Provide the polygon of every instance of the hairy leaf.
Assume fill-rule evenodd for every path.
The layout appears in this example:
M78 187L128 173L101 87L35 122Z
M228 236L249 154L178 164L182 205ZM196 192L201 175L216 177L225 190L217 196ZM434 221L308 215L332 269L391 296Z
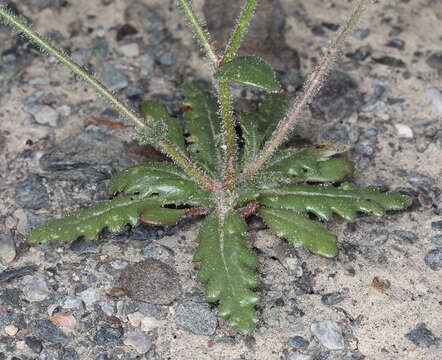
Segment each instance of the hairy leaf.
M277 189L267 190L257 199L263 204L269 207L281 209L288 209L300 212L310 212L324 220L329 220L334 212L347 220L352 220L356 219L356 212L358 211L378 216L382 216L386 210L400 210L405 208L410 205L410 199L407 197L396 192L381 193L376 188L370 187L360 190L354 190L346 186L341 187L299 184L297 185L290 185Z
M280 86L275 79L275 75L272 69L260 58L253 56L243 56L232 59L229 63L225 64L214 73L214 78L218 80L229 81L243 85L256 88L267 91L274 92L279 90Z
M193 160L210 173L217 173L222 164L223 154L221 150L222 141L221 121L218 113L217 102L216 98L207 94L200 88L194 86L186 85L182 90L185 97L185 105L193 108L185 113L185 128L191 135L190 140L191 144L188 146L188 150Z
M252 333L258 322L258 318L253 306L259 302L259 296L250 290L259 285L259 279L253 270L258 264L258 260L254 253L250 250L250 246L245 237L247 227L243 218L235 210L229 210L224 216L217 211L213 212L204 220L197 238L199 246L193 260L202 262L198 276L199 280L206 283L206 300L210 302L219 301L219 316L229 319L230 325L246 335Z
M186 173L175 165L164 163L150 163L131 167L121 172L112 178L108 191L110 196L123 191L127 194L134 194L139 193L141 197L145 198L153 195L164 204L186 204L204 206L212 206L211 193L201 190L198 186Z
M141 223L156 226L164 226L173 225L177 223L186 213L188 209L174 209L164 208L153 207L143 210L140 216Z
M324 225L316 221L311 220L306 216L290 210L267 208L259 208L258 213L263 219L266 224L280 237L287 238L294 246L302 246L307 248L314 253L326 257L335 257L337 254L336 237L324 230Z
M138 196L124 196L108 201L99 202L88 209L75 212L65 218L49 220L45 225L35 228L27 239L28 244L43 243L60 240L59 241L71 242L81 236L83 236L87 239L95 239L103 228L107 228L112 232L118 232L123 230L126 224L139 225L139 219L138 215L145 209L155 207L160 208L160 203L152 199L144 199Z
M152 101L144 101L141 106L141 112L146 121L153 130L152 131L157 131L163 134L166 133L166 138L171 142L176 145L179 149L185 153L187 152L184 140L183 130L177 118L174 118L169 115L165 106L156 103Z

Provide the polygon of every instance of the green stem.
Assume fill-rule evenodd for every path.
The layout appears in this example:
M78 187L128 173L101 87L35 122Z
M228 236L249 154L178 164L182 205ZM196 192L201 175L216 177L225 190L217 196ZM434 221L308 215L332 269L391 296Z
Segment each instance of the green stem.
M223 58L221 62L223 64L230 62L233 57L234 57L237 50L240 44L243 35L249 23L252 14L256 4L256 0L247 0L247 5L243 10L241 14L240 19L235 30L231 39L227 47Z
M305 106L317 92L322 84L323 80L342 47L345 40L359 20L366 7L371 4L374 0L361 0L359 4L347 21L343 26L329 48L325 56L316 70L311 75L305 84L303 94L295 100L294 104L288 114L278 125L270 140L265 144L264 148L252 163L245 168L239 179L240 183L258 171L277 149L288 135L295 125L295 121Z
M175 163L188 173L190 174L192 178L206 190L213 191L221 190L222 186L215 181L203 171L184 154L182 152L176 145L170 142L166 139L162 138L157 141L156 144L159 148L173 159Z
M193 28L194 28L195 32L201 43L205 49L208 56L213 64L215 68L219 65L219 59L212 47L208 38L207 34L202 27L197 18L193 10L189 0L178 0Z
M54 47L37 33L31 30L26 24L11 13L4 6L0 6L0 16L4 18L8 23L21 32L28 38L34 42L49 54L55 57L58 61L66 66L74 73L84 80L117 109L117 111L130 120L140 129L144 131L148 130L146 125L140 117L123 102L117 98L99 81L89 74L78 64L65 55L59 50Z
M76 63L57 49L44 39L37 33L33 31L23 22L6 9L6 7L0 5L0 17L4 18L9 24L23 33L28 38L33 41L39 46L51 55L94 88L96 92L100 94L116 108L119 113L130 120L140 129L144 132L148 132L150 130L142 118L138 117L138 115L123 102L117 98L99 81L89 74ZM195 179L203 188L213 190L222 187L200 169L184 154L180 151L172 144L165 139L160 139L157 143L159 148L171 158L178 165L186 171L190 172Z
M235 129L231 104L230 91L230 87L228 82L219 81L219 91L220 103L223 121L224 144L225 148L225 158L224 185L226 189L232 190L234 187L236 179L236 152Z

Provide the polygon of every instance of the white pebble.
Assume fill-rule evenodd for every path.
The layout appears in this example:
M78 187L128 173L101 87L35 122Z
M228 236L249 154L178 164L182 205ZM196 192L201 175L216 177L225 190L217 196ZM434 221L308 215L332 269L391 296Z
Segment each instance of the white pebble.
M442 115L442 93L436 88L430 88L427 92L427 97L428 101L432 104L437 112L441 115Z
M18 330L18 328L17 328L13 325L7 325L4 329L6 334L10 336L15 336L17 334Z
M23 292L27 300L32 301L41 301L45 299L49 294L49 290L45 281L35 276L28 275L23 278L22 282L23 286Z
M139 55L139 47L137 43L128 43L130 44L126 44L119 47L119 51L124 55L130 57L135 57Z
M132 331L128 332L124 340L125 345L134 347L136 351L140 354L142 354L148 352L152 346L152 342L149 336L146 334L138 330L134 331Z
M149 332L156 328L157 328L163 325L163 322L156 319L155 318L146 316L141 319L141 330L145 332Z
M396 124L394 125L397 131L399 137L404 138L411 138L413 137L413 133L412 129L408 126L404 124Z

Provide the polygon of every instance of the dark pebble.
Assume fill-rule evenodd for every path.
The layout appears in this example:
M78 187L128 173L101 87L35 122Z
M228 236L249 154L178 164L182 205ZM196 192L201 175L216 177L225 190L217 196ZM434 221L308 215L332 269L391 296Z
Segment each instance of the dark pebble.
M398 50L403 51L405 48L405 41L398 39L391 39L386 45L386 46L398 49Z
M26 337L25 340L26 345L30 348L33 352L38 354L42 352L43 346L40 340L34 337Z
M173 268L163 262L153 259L148 259L128 266L120 273L120 287L123 288L130 298L135 300L147 302L155 304L161 304L166 305L171 303L181 295L181 291L179 283L179 276Z
M381 229L375 229L370 231L367 235L363 236L361 240L358 243L359 246L366 247L377 247L382 245L388 240L389 236L389 232L384 229L380 230Z
M79 255L88 254L94 254L99 252L100 248L99 244L97 242L91 241L86 241L84 237L80 237L80 238L71 243L70 249L74 251L75 253Z
M427 58L426 62L428 66L437 70L442 70L442 51L434 53Z
M74 348L68 347L70 348L66 348L63 350L62 357L63 360L78 360L78 355Z
M288 339L290 346L291 346L295 348L303 348L308 347L309 343L310 342L300 336L295 336Z
M8 270L4 271L0 273L0 283L10 281L19 277L21 277L25 275L29 275L33 273L37 270L37 266L33 265L28 265L30 266L25 266L20 268Z
M322 22L321 25L329 30L333 31L337 31L339 29L340 25L336 23Z
M379 58L373 58L373 60L377 63L388 66L392 67L401 68L406 68L406 64L400 59L395 58L390 56L383 56Z
M436 235L431 238L432 243L433 243L438 246L442 246L442 235Z
M391 233L393 238L397 243L401 244L408 243L413 244L417 242L418 238L416 234L412 232L403 230L397 230L399 231L394 231Z
M431 223L431 227L434 231L441 232L442 232L442 220L438 220L440 221L435 221Z
M362 104L362 98L360 93L358 92L357 85L353 79L347 74L339 72L333 72L328 78L317 95L312 102L312 109L317 112L321 113L327 121L343 120L359 110Z
M41 340L52 344L67 343L69 340L67 336L54 324L48 320L36 320L31 323L31 331L34 336Z
M354 147L355 151L362 155L370 157L374 155L378 150L378 149L375 143L376 139L362 139L356 143Z
M436 343L437 339L432 333L431 331L427 329L425 323L421 323L417 325L417 327L405 335L405 337L419 347L426 348Z
M123 336L123 328L119 327L112 327L106 324L99 329L94 337L94 341L99 345L104 345L115 342Z
M326 305L331 306L331 305L335 305L341 302L347 297L348 297L349 293L348 289L343 289L342 291L326 294L324 294L321 298L321 302Z
M370 29L366 28L357 28L359 29L355 29L352 36L358 40L363 40L368 37L370 33Z
M181 304L178 308L175 317L175 322L178 326L187 331L199 335L205 335L209 336L214 334L216 330L218 322L216 315L210 310L210 306L207 304L201 303L187 302L189 303Z
M42 179L39 175L32 174L24 181L18 184L15 191L15 199L19 205L24 208L31 209L38 209L47 208L49 205L49 198L48 193Z
M101 354L99 354L96 358L96 360L109 360L109 356L108 358L107 354L103 353Z
M433 183L433 182L429 177L416 173L414 173L409 175L407 181L408 179L409 184L419 189L425 193L427 194L431 192L431 187Z
M360 47L353 52L350 52L346 54L347 57L357 61L363 61L370 56L371 56L372 52L372 50L370 46L362 46L364 47Z
M325 31L324 30L321 26L317 25L314 25L311 29L312 35L317 36L323 36L325 35Z
M327 128L322 134L321 136L324 140L328 141L339 142L348 143L349 141L349 133L348 128L346 125L342 124L337 124Z
M93 47L93 54L97 59L102 61L106 59L108 55L109 49L109 44L105 38L104 38L98 37L100 38L96 38L93 42L92 49Z
M3 303L11 306L18 309L20 306L20 295L22 295L22 291L18 289L4 289L0 294L0 299L2 299Z
M127 36L137 34L138 32L138 30L133 26L129 24L125 24L119 28L116 35L116 39L117 41L121 41L123 39Z
M432 251L428 252L424 259L426 264L433 270L436 271L442 268L442 248L437 248L439 249L430 250Z

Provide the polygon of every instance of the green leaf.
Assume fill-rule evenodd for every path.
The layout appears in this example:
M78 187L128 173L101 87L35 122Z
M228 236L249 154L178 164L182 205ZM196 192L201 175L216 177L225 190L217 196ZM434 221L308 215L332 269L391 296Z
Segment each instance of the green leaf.
M243 218L234 210L230 210L223 215L216 211L211 214L204 220L197 238L199 246L193 260L202 262L198 276L199 280L206 283L206 301L211 302L219 301L218 315L229 320L230 325L243 334L249 334L253 332L258 322L258 317L253 306L259 302L259 296L250 290L259 285L259 279L253 270L258 264L258 260L255 254L250 250L250 246L245 237L247 227Z
M334 158L324 161L318 163L319 167L319 174L311 173L306 174L305 181L312 182L329 182L333 183L342 180L344 177L353 172L353 166L351 162L344 158Z
M319 175L320 173L320 166L309 150L300 151L295 149L293 150L287 150L278 152L269 162L265 169L266 172L280 172L288 174L292 176L301 177Z
M269 207L281 209L288 209L303 213L310 212L324 220L330 220L334 212L347 220L355 220L357 211L375 215L382 216L386 210L400 210L409 206L411 202L409 198L397 192L380 193L376 188L370 187L360 190L354 190L346 186L341 187L297 184L266 191L258 199L259 202Z
M118 232L123 230L126 224L130 224L134 226L139 224L139 215L145 208L160 207L160 203L152 199L143 199L137 196L125 196L112 199L114 200L100 202L87 209L75 212L65 218L49 220L45 225L35 228L31 233L27 240L28 244L44 243L52 241L60 241L71 242L81 236L83 236L87 239L96 239L99 233L102 229L107 228L112 232Z
M187 153L183 134L183 130L177 118L174 118L169 115L165 106L156 103L152 101L144 101L141 106L141 112L146 121L154 133L156 131L163 135L167 132L166 138L171 142L177 146L182 152Z
M188 209L174 209L153 207L152 208L148 208L144 210L141 214L140 219L143 224L154 226L167 226L176 224L186 213Z
M111 196L119 192L125 192L125 194L138 194L143 198L149 197L155 195L157 200L164 204L187 204L201 206L209 206L213 205L211 193L200 189L198 185L190 179L188 175L176 165L164 163L148 163L134 166L124 170L112 178L108 191Z
M244 56L240 57L237 57L225 64L215 72L214 77L217 80L234 82L246 86L257 88L261 90L275 92L279 90L280 86L275 79L275 75L272 69L260 58L253 56Z
M191 144L187 147L192 159L211 174L218 173L223 163L223 154L221 150L222 141L221 120L218 114L217 99L207 94L200 88L194 86L186 85L182 90L185 96L185 100L184 104L193 108L185 112L184 116L185 120L185 128L190 134L190 140Z
M279 237L286 238L291 243L296 246L304 246L314 253L326 257L335 257L337 254L336 237L324 230L324 225L316 221L311 220L306 216L290 210L286 210L269 208L260 208L257 213L262 217L264 221Z

